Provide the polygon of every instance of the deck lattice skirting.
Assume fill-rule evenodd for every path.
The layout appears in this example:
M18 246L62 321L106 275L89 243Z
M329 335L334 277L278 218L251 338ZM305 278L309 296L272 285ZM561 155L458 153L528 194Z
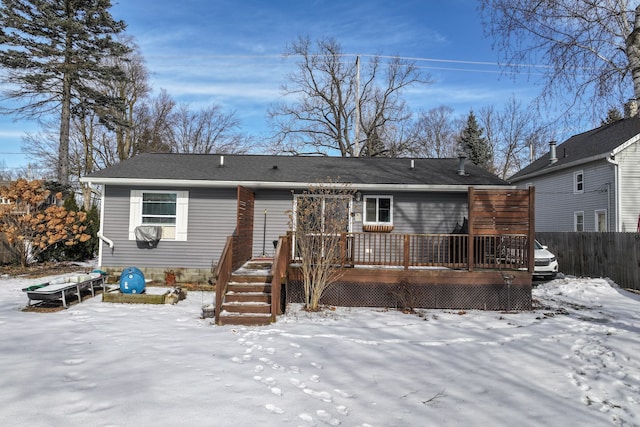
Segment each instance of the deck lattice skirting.
M527 272L510 272L504 275L495 271L477 271L471 272L454 270L418 271L367 269L354 268L348 270L344 276L326 290L321 300L322 304L341 306L447 309L511 310L518 311L532 309L531 281L530 276ZM292 277L286 285L286 303L302 303L304 299L302 280Z

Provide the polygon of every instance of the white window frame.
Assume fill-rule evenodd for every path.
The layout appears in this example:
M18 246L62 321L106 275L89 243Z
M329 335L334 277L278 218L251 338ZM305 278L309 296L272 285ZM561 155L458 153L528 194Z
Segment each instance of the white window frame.
M584 193L584 174L583 170L580 170L573 173L573 190L574 194L580 194Z
M136 240L135 231L136 227L142 225L142 206L143 194L148 193L171 193L176 194L176 222L175 226L171 225L166 225L162 226L163 229L162 240L187 241L188 217L188 205L189 191L161 190L130 190L130 203L129 234L129 240Z
M594 214L595 224L595 231L602 232L607 232L608 230L608 219L607 210L605 209L601 209L599 210L595 210ZM604 229L599 229L599 215L602 215L600 214L604 214Z
M579 231L585 231L585 226L584 219L585 219L584 215L584 211L575 211L574 214L574 231L578 232ZM582 219L581 223L582 227L582 230L578 230L578 225L579 223L578 218Z
M393 225L393 213L394 209L393 196L387 195L367 195L363 197L363 225ZM379 221L379 199L389 199L390 205L389 222L383 222ZM376 221L368 221L366 207L367 209L367 199L376 199Z

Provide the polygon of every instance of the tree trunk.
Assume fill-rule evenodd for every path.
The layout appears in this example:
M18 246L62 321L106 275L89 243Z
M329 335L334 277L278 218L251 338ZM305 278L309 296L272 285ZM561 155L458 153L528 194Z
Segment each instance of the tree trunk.
M58 158L57 179L61 184L66 185L69 183L69 141L71 112L70 111L71 99L70 78L68 70L63 77L63 92L61 110L60 137L59 141Z
M628 59L632 77L634 93L634 100L640 100L640 5L635 8L635 18L632 31L626 39L626 54Z
M65 38L65 48L63 70L63 81L61 107L61 115L58 157L57 178L60 184L67 185L69 182L69 146L71 113L71 80L73 48L73 43L70 32L67 32ZM70 2L66 1L65 6L66 15L72 22L73 12Z

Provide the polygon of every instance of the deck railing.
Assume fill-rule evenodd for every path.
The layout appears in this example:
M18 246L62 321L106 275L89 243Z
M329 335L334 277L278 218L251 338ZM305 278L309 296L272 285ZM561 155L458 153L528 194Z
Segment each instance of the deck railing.
M271 311L272 321L275 321L275 319L278 314L282 314L281 304L282 286L286 281L286 276L289 265L291 261L291 240L288 236L279 238L276 248L273 260L271 272L272 277L271 286Z
M228 284L232 273L234 269L233 260L233 247L234 237L229 235L219 261L217 265L215 275L216 273L215 310L215 323L218 324L219 322L223 299L226 293Z
M468 234L411 234L356 232L341 234L341 259L337 262L343 265L398 266L407 269L414 267L436 267L462 269L528 269L528 236L523 234L511 235L476 235L472 237L471 248Z

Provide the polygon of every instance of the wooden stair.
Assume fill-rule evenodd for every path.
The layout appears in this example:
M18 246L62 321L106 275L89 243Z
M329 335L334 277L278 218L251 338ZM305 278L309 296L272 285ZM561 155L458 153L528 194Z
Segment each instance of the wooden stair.
M219 325L249 325L254 326L271 324L271 263L262 261L258 262L250 261L232 274L222 304L222 308L219 319Z

